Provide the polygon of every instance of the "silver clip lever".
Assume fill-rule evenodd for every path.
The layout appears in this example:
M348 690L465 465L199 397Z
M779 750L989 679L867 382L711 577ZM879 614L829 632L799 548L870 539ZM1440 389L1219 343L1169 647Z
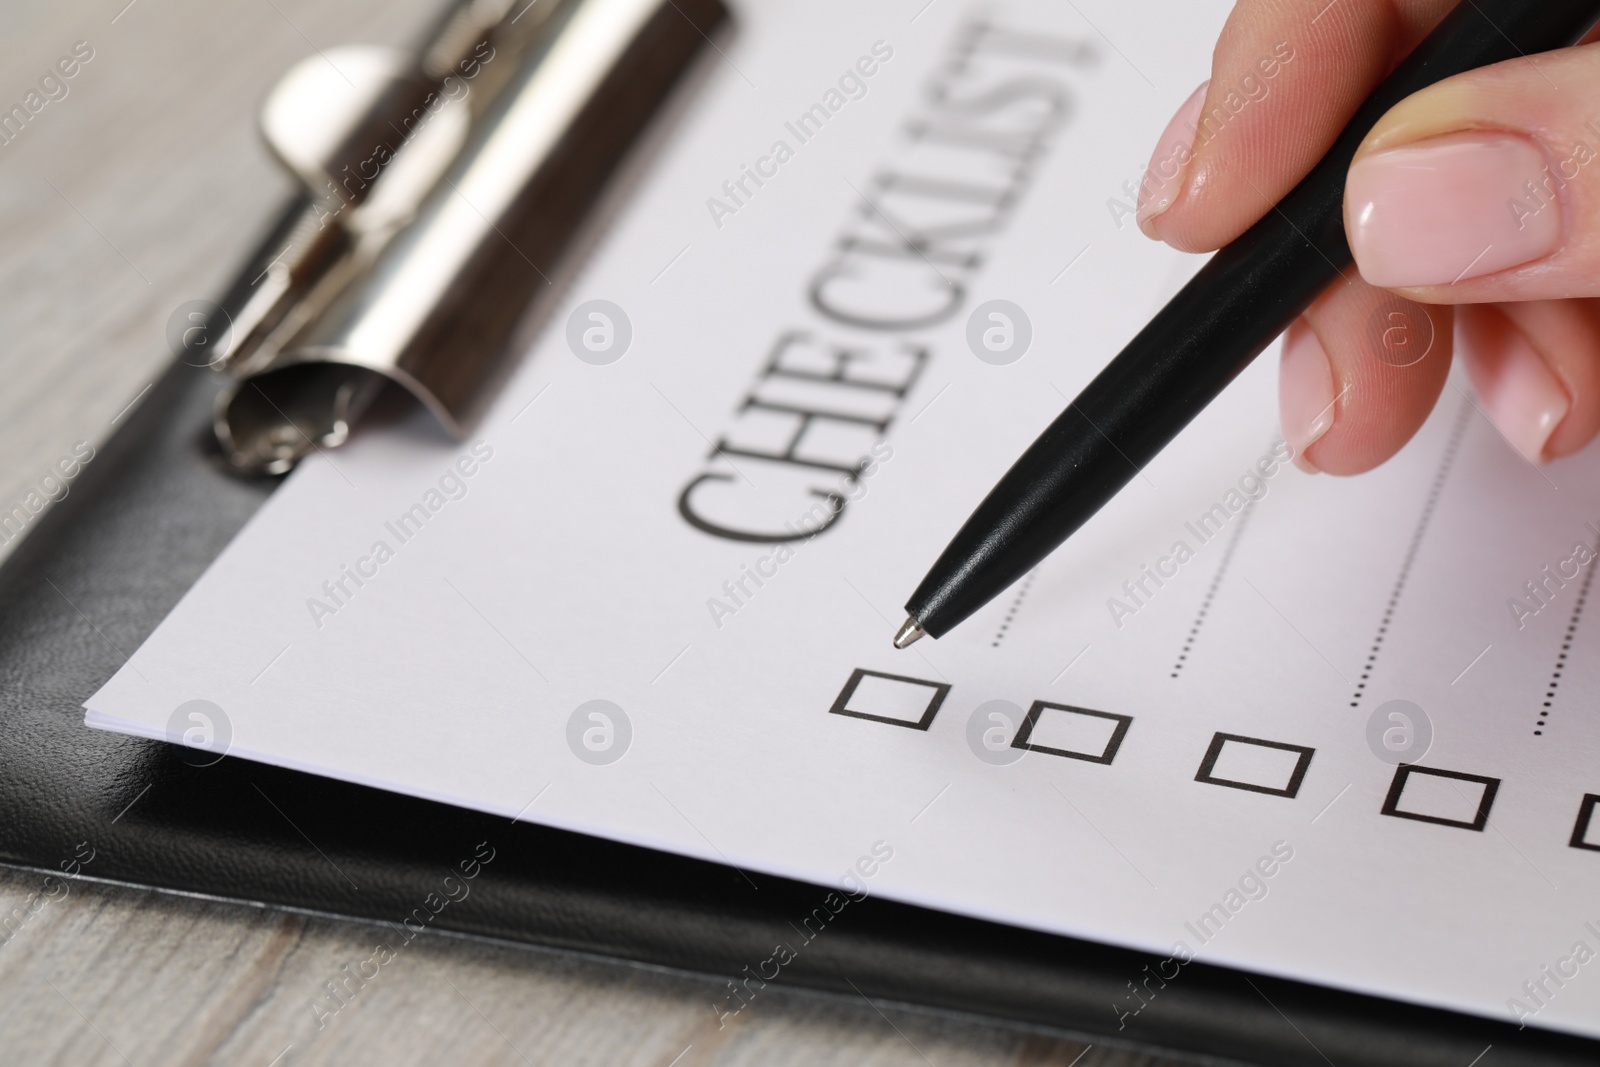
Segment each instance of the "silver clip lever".
M205 335L214 342L205 361L238 379L217 401L215 432L232 466L245 473L282 474L313 448L338 446L386 383L398 383L430 409L450 434L462 437L503 370L513 335L612 175L727 13L719 0L540 0L508 18L504 3L458 3L418 55L367 47L339 48L301 62L282 79L263 105L262 130L270 146L303 187L231 288Z

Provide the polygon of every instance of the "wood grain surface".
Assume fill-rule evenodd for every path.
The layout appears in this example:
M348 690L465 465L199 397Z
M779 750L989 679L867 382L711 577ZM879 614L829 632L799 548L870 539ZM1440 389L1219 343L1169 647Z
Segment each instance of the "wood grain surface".
M12 916L0 949L0 1062L9 1065L412 1064L774 1065L816 1063L1129 1067L1177 1062L960 1019L775 988L722 1030L712 1010L717 982L619 963L431 935L420 938L332 1014L314 1007L329 983L372 954L376 933L370 926L75 880L47 883L35 872L0 870L0 920ZM92 56L0 153L0 516L57 492L56 464L84 444L94 448L171 357L164 338L167 317L184 301L214 296L290 187L256 140L254 112L267 87L288 65L317 49L348 42L400 43L414 33L437 0L242 0L233 4L190 0L9 0L0 12L0 113L22 102L61 58L92 48Z

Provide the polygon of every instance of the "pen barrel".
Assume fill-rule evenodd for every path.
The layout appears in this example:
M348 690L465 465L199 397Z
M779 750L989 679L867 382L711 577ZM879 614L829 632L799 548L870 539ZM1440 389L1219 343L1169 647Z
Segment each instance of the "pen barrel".
M1335 204L1332 225L1324 218L1316 231L1297 229L1278 213L1268 214L1246 236L1218 253L1039 436L974 511L905 606L931 636L941 636L1033 568L1105 505L1293 321L1351 260Z
M1468 0L1458 5L1365 102L1324 158L1290 193L1244 234L1217 253L1036 440L974 511L905 606L929 636L940 637L1032 569L1119 492L1333 281L1354 268L1342 220L1345 175L1364 137L1390 108L1417 90L1468 70L1577 42L1600 16L1596 0Z

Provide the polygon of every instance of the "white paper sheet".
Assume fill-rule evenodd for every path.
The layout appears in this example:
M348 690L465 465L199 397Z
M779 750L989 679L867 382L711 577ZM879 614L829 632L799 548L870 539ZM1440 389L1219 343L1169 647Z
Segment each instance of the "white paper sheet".
M1600 1036L1600 818L1580 824L1600 789L1595 621L1585 617L1600 488L1593 452L1537 470L1517 457L1455 384L1402 456L1361 479L1311 478L1275 460L1275 359L1263 359L1071 543L955 633L899 653L888 644L907 596L961 520L1017 454L1198 264L1140 237L1126 209L1154 135L1204 74L1226 4L1010 3L989 13L951 0L869 6L830 0L745 8L704 93L469 447L451 446L421 416L304 463L118 675L88 702L90 726L227 743L232 754L787 876L1150 951L1173 982L1189 957ZM1010 300L1031 323L1031 348L1009 365L980 360L967 340L975 307ZM596 299L624 310L632 340L614 363L579 360L568 337L604 344L607 322L571 312ZM852 498L826 531L782 546L713 535L707 525L777 536L819 522L821 495L842 484ZM798 426L805 456L870 474L711 453L720 441L750 453L781 450ZM1413 772L1378 754L1427 732L1432 743ZM1108 1027L1160 993L1140 972ZM865 421L783 414L781 404ZM806 379L840 365L847 382Z

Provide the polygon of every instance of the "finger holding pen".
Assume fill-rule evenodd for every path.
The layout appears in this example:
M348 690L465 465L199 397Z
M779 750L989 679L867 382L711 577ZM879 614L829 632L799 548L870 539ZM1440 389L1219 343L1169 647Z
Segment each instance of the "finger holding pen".
M1509 441L1531 460L1540 461L1571 453L1591 441L1600 425L1600 225L1600 45L1588 44L1463 74L1416 94L1391 110L1366 139L1351 168L1345 208L1352 250L1364 278L1410 300L1456 307L1461 354L1483 407Z
M1289 330L1280 369L1280 412L1285 434L1302 468L1346 475L1370 469L1393 455L1421 426L1442 390L1454 347L1460 349L1482 407L1514 447L1535 462L1574 452L1600 431L1600 304L1600 203L1600 121L1600 46L1584 45L1464 73L1413 95L1389 112L1365 140L1349 172L1345 223L1357 264ZM1189 251L1210 251L1242 233L1319 159L1365 96L1452 5L1448 2L1383 3L1378 0L1245 0L1231 14L1215 52L1212 78L1180 110L1158 145L1142 191L1139 222L1147 234ZM1389 340L1398 336L1426 358L1400 359Z

